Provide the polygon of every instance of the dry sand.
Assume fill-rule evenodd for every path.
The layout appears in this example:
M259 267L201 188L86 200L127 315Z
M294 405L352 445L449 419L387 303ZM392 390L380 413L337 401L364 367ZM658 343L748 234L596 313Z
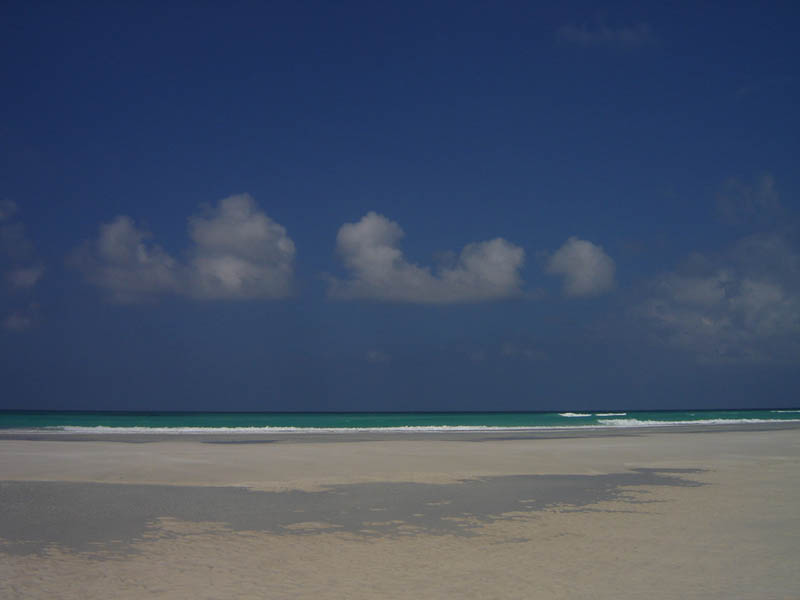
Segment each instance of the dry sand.
M55 435L38 440L0 439L0 598L652 598L800 598L800 427L763 431L655 431L560 438L487 439L474 435L370 438L344 437L247 440L254 443L210 443L234 440L153 438L132 443L67 439Z

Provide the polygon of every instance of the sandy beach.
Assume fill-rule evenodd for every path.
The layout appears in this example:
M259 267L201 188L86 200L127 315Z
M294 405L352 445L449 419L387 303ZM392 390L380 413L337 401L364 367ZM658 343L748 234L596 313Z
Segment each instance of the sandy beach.
M800 598L800 511L800 427L786 425L773 428L638 430L612 434L576 433L556 435L418 435L223 437L2 435L0 444L0 598L590 598Z

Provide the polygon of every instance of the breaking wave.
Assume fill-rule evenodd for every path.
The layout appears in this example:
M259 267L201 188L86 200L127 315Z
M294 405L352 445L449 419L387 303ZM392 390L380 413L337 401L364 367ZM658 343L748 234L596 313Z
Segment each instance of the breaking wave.
M800 418L796 419L761 419L757 418L729 419L707 419L664 421L628 418L629 419L600 419L596 422L579 425L496 426L484 425L391 426L387 427L293 427L289 426L239 427L153 427L65 426L49 427L27 431L32 433L45 431L68 434L146 434L174 435L189 434L300 434L395 433L499 432L518 431L548 431L569 429L573 430L686 426L702 426L735 425L800 422Z
M707 419L666 421L650 420L628 419L600 419L599 423L605 426L612 427L652 427L690 425L725 425L750 424L800 422L800 419L760 419L756 418L746 419Z
M83 427L79 426L63 426L34 430L30 432L40 431L86 434L116 434L120 433L143 434L268 434L295 433L387 433L491 431L571 429L578 428L566 425L560 426L488 426L454 425L452 426L409 426L387 427L287 427L272 426L258 427L120 427L98 426ZM581 426L581 428L601 428L601 426Z

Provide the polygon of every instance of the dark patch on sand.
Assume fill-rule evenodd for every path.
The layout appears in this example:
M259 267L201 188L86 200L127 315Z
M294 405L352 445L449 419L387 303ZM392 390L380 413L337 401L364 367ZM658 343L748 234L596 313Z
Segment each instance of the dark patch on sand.
M230 487L198 487L59 482L0 482L0 551L19 554L41 552L53 544L75 551L126 551L132 542L142 539L162 517L191 522L214 522L236 531L255 531L292 535L322 532L314 523L326 523L326 531L341 531L367 536L430 534L473 535L480 525L547 509L592 510L592 505L605 501L642 502L640 486L671 486L694 487L705 484L680 476L697 473L698 469L638 469L628 472L597 475L529 475L495 476L444 484L378 482L335 485L313 492L297 490L269 492Z
M317 533L321 530L312 523L326 523L328 531L343 531L367 536L408 535L416 533L470 535L482 524L547 509L590 512L595 503L611 500L633 503L649 502L641 497L646 490L630 489L639 486L674 486L693 487L705 484L678 476L700 472L696 469L638 469L629 472L600 475L516 475L470 479L448 484L408 483L361 483L330 486L315 492L299 491L267 492L231 487L197 487L56 482L0 482L0 527L1 551L18 554L42 551L52 543L81 552L126 550L133 541L142 539L161 517L193 522L215 522L237 531L259 531L290 535Z

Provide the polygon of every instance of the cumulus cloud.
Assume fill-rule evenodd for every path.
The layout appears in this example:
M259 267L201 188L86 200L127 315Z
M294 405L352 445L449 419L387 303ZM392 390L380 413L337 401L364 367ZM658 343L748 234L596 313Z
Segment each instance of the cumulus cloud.
M98 238L83 245L72 258L71 263L83 271L87 281L107 291L113 300L120 302L135 302L164 292L175 292L179 291L181 274L178 262L160 247L151 241L152 235L147 231L137 228L133 220L127 216L118 216L112 222L101 225Z
M17 220L19 208L13 201L4 200L0 202L0 280L4 281L5 285L0 285L2 289L2 312L12 310L1 323L6 330L21 331L29 328L36 322L34 304L25 309L14 308L21 300L19 295L31 291L42 278L45 268L36 258L33 244L28 237L23 223Z
M650 26L644 23L640 23L632 26L613 28L603 24L593 27L589 27L585 25L579 26L570 24L560 27L556 32L557 39L563 43L568 43L583 46L607 46L630 47L648 45L656 42L656 38Z
M370 212L357 222L344 224L337 234L337 251L350 275L348 280L331 279L330 296L341 299L359 298L412 303L450 303L488 301L519 295L522 282L519 272L524 262L524 249L499 238L483 242L468 244L454 260L451 266L440 267L434 272L428 267L420 266L407 261L398 245L405 234L398 224L374 212Z
M135 302L153 298L163 294L178 294L200 299L224 299L281 298L290 293L295 248L285 229L260 211L250 195L236 195L221 200L216 207L208 207L203 214L189 218L189 231L192 242L187 263L178 261L152 241L151 233L137 227L130 217L120 216L109 223L101 225L98 238L84 244L72 257L71 263L82 271L88 281L107 291L112 299L119 302Z
M660 341L694 354L699 362L713 363L750 362L800 362L800 254L785 237L775 234L759 234L745 238L720 257L693 256L681 269L660 275L650 285L648 298L637 310L637 315L647 323Z
M226 198L204 216L195 216L190 219L190 235L195 245L191 265L192 293L199 298L280 298L290 294L295 250L295 246L284 228L258 209L253 199L248 195L238 195Z
M604 251L602 247L573 236L568 239L549 259L546 268L549 273L563 276L563 293L567 296L573 297L597 295L611 290L614 286L615 263Z

